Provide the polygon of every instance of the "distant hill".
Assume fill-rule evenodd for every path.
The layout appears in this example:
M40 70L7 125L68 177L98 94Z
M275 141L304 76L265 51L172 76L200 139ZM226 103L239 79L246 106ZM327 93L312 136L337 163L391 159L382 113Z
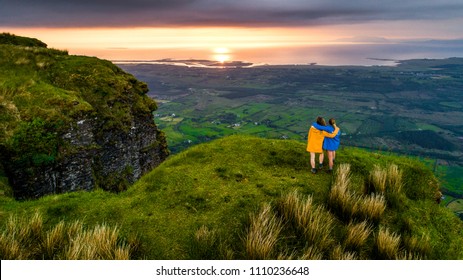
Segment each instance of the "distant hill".
M147 96L148 89L146 84L139 81L110 62L90 57L68 55L66 51L57 50L46 48L46 44L36 39L21 37L3 33L0 38L0 129L1 173L7 176L13 189L14 196L19 199L39 197L46 194L98 188L120 191L164 160L168 153L164 136L153 122L152 113L157 107L156 102Z
M144 176L126 191L118 194L100 191L71 193L44 197L38 200L19 203L13 200L3 199L0 220L5 224L10 213L22 212L27 217L38 210L44 217L45 229L64 219L68 223L78 219L89 227L102 223L119 228L124 240L132 240L131 258L150 259L248 259L252 258L335 259L463 259L463 224L452 212L436 202L438 183L430 170L421 163L405 157L383 155L352 148L341 149L336 160L336 172L330 175L323 170L314 175L309 172L308 155L305 151L305 144L291 140L270 140L246 136L231 136L193 147L170 157L158 167ZM387 171L385 187L383 192L373 177L396 165L398 173ZM350 169L350 176L344 171L347 165Z

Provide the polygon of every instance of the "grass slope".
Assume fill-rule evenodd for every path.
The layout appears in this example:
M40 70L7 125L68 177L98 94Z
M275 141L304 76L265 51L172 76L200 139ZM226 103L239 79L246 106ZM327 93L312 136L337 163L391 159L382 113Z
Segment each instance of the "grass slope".
M98 119L101 124L98 131L115 130L129 131L133 115L150 115L157 107L156 102L147 96L148 89L146 84L139 81L110 62L93 57L73 56L64 51L46 48L46 44L34 39L2 33L0 39L0 160L8 161L9 166L14 165L38 166L51 163L75 151L74 147L63 140L62 136L83 119Z
M246 252L244 240L250 224L250 216L256 214L265 205L271 205L271 210L278 214L277 206L282 196L295 190L303 197L312 195L314 205L322 205L328 209L329 194L333 179L333 175L322 172L316 175L309 174L308 156L304 143L287 140L268 140L246 136L231 136L193 147L179 154L172 156L157 168L143 177L127 191L117 194L102 191L80 192L49 196L33 201L18 202L5 197L1 199L0 218L1 224L5 225L10 215L31 216L37 211L43 216L44 228L51 228L60 221L71 222L78 219L89 227L104 223L119 228L122 236L129 240L137 240L139 247L131 257L153 259L251 258ZM373 249L376 237L394 233L402 235L401 247L406 246L406 240L426 240L426 257L430 259L463 259L463 225L454 214L434 201L437 182L431 171L419 162L404 157L386 156L346 147L338 152L337 165L349 162L351 169L351 182L355 191L362 192L368 185L368 175L375 165L384 166L395 162L403 173L402 197L388 203L386 209L379 220L371 223L372 231L364 245L356 254L362 258L383 258ZM307 245L286 228L276 240L276 246L283 249L282 253L293 258L308 257ZM333 210L328 210L334 214L332 237L335 243L327 249L337 253L341 247L334 244L344 244L348 231L355 227L346 220L339 218ZM210 241L206 247L201 245L206 240ZM277 259L278 254L269 256ZM325 254L322 258L331 258Z

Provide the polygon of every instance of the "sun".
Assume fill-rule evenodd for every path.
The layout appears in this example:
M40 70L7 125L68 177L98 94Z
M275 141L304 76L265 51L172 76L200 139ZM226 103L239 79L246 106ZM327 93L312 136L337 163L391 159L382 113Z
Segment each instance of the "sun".
M223 47L219 47L214 49L213 50L213 58L217 61L221 63L223 63L230 60L231 58L230 52L231 54L231 52L229 48Z

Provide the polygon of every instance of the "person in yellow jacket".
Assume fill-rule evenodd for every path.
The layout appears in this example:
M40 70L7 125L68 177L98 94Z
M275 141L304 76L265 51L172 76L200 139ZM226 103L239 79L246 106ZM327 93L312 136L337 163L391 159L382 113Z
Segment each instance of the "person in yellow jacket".
M321 168L323 165L323 142L325 137L333 138L339 133L339 129L335 124L334 127L326 126L325 120L321 117L317 117L316 123L313 123L308 132L308 137L307 152L310 152L310 162L312 167L311 171L314 175L317 171L315 164L315 158L317 153L320 154L319 159L319 163Z

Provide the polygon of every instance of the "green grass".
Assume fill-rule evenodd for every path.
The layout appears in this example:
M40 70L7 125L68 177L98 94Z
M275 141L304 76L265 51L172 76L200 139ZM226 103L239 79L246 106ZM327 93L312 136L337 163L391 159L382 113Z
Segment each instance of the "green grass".
M98 259L111 260L128 260L135 247L119 238L119 231L116 227L112 228L105 225L97 225L92 229L86 229L81 221L75 221L71 223L60 222L48 230L44 229L42 215L37 212L30 218L10 216L0 237L0 253L1 259L41 259L94 260Z
M446 191L450 194L458 195L463 198L463 175L462 177L463 171L463 166L451 166L439 165L436 172L443 183L444 191Z
M52 163L58 158L73 150L61 137L82 119L97 119L101 126L99 131L116 130L128 131L131 127L134 115L148 115L157 108L156 103L146 95L148 89L146 84L139 81L110 62L90 57L68 55L66 51L48 49L45 44L35 39L31 39L0 33L0 147L2 151L2 160L8 161L8 167L17 165L38 166Z
M5 225L10 215L32 216L37 211L43 215L44 226L53 227L62 221L68 223L79 220L89 227L104 224L118 227L121 238L139 240L139 248L132 258L161 259L231 258L236 259L250 258L246 250L244 238L252 222L250 216L257 215L264 205L271 205L272 214L281 219L277 205L286 194L297 191L303 200L311 195L313 207L322 207L331 212L328 202L330 189L333 182L333 176L322 171L315 175L309 172L309 158L304 143L285 140L269 140L247 136L230 136L204 144L197 145L169 158L156 169L144 176L126 191L116 194L99 190L91 192L79 192L47 196L37 200L18 202L4 197L0 210L0 222ZM359 192L365 191L369 173L376 166L388 166L393 162L402 171L402 192L405 197L400 204L388 204L372 232L365 240L356 241L353 232L348 243L353 252L344 247L350 223L335 214L330 235L333 239L324 246L303 243L297 236L311 236L309 240L320 240L313 229L305 232L285 225L273 246L269 258L362 258L373 259L382 257L374 247L379 225L402 235L401 248L411 246L424 235L429 237L429 249L426 253L426 259L463 259L463 225L449 210L435 203L433 198L438 184L431 171L422 163L405 157L390 156L372 153L357 149L343 148L338 152L337 163L350 164L352 191Z
M447 207L451 210L455 212L463 212L463 199L458 199L454 200L447 205Z

